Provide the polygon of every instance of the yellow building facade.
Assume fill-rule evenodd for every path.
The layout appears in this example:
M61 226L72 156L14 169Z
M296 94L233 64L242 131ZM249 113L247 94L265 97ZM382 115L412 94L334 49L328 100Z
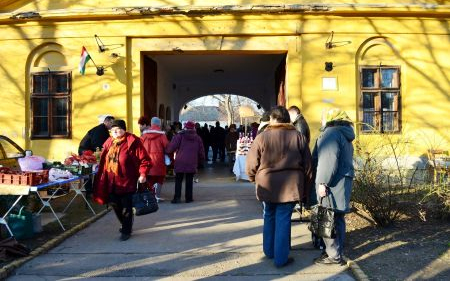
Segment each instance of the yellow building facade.
M80 141L88 130L97 124L97 115L108 113L126 120L130 131L138 134L137 119L142 115L159 116L168 122L177 119L179 110L190 100L203 95L218 93L234 93L250 97L267 109L278 103L299 106L311 127L313 138L317 136L323 110L332 107L341 107L355 121L358 137L375 141L382 135L411 136L415 143L408 154L422 156L430 147L450 149L450 60L449 1L385 1L381 4L371 0L311 1L146 1L142 0L78 1L19 1L7 0L0 3L0 75L1 87L0 134L10 137L23 147L52 160L62 160L71 152L76 152ZM96 63L88 62L84 76L77 70L83 45ZM98 68L104 69L104 75L97 75Z

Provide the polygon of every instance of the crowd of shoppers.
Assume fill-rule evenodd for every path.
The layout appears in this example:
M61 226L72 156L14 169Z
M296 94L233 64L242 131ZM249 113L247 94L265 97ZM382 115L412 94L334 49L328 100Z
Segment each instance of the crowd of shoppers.
M255 138L247 156L246 172L251 182L255 182L257 199L263 203L263 252L269 258L274 260L274 266L281 267L294 261L289 255L291 234L291 217L294 206L299 203L310 206L319 202L335 210L336 228L336 237L320 239L325 248L315 262L319 264L342 264L345 235L345 221L344 216L348 212L354 174L353 165L353 149L352 142L355 138L353 123L346 113L339 109L331 109L323 116L321 132L314 144L312 154L309 147L311 136L308 124L300 110L297 106L286 107L278 106L263 114L259 124L252 124L248 130ZM240 129L234 123L223 129L217 121L214 127L189 121L183 124L176 122L165 132L159 118L154 117L150 120L146 117L141 117L138 122L141 133L141 138L126 131L125 120L116 120L110 115L102 115L99 125L90 130L80 143L80 153L86 149L103 148L97 173L94 184L94 199L101 204L107 203L112 206L120 223L121 240L129 240L132 230L133 218L131 197L143 182L152 187L158 201L162 202L161 191L167 172L166 166L168 158L172 160L175 174L175 190L171 203L180 203L181 199L183 179L185 182L185 203L194 202L193 189L194 176L207 158L211 146L212 152L212 161L225 161L225 151L235 152ZM328 197L331 200L320 200Z

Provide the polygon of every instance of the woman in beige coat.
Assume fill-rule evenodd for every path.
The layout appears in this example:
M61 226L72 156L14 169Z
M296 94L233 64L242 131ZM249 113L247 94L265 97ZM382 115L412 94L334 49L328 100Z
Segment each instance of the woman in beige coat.
M274 266L281 267L293 261L289 256L290 242L291 216L295 204L303 197L305 189L310 187L312 183L311 154L304 136L298 133L296 129L290 122L290 117L288 112L284 107L278 106L271 110L269 125L254 141L247 157L246 172L250 180L256 182L256 195L258 200L263 202L264 213L263 246L264 254L269 258L274 258Z

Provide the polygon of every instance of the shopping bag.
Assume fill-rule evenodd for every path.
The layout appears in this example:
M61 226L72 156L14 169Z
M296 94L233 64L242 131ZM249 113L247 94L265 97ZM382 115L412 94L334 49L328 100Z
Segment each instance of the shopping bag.
M311 207L311 213L310 222L308 228L316 237L327 238L336 238L335 217L335 212L333 208L323 206L322 203L323 197L321 197L319 204L315 205ZM331 201L327 195L330 207L331 205Z
M159 209L157 201L154 194L151 190L148 189L147 182L142 190L139 189L139 182L137 185L137 189L136 193L132 195L133 213L137 216L139 216L148 214L156 212Z
M12 232L15 238L19 240L24 239L32 238L34 233L33 230L33 224L32 213L26 210L24 210L24 206L22 206L17 214L10 213L8 216L8 225Z

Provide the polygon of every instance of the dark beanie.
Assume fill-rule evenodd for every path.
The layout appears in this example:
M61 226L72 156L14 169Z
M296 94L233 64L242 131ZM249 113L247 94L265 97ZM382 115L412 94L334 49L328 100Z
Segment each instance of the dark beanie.
M117 119L112 122L111 128L116 127L118 127L126 131L126 125L125 121L120 119Z

